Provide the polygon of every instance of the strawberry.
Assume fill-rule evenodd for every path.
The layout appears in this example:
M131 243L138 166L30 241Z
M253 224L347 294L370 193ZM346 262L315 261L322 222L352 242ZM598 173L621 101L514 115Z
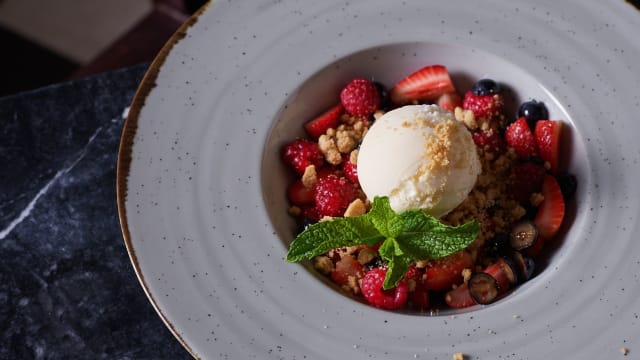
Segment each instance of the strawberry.
M537 145L539 154L542 159L549 163L551 173L556 174L559 167L559 145L562 126L562 122L550 120L540 120L535 123L534 135Z
M354 277L356 281L361 278L364 274L362 265L351 255L345 254L335 263L335 269L331 273L331 277L333 281L340 285L349 285L349 277Z
M540 191L547 172L543 166L532 162L523 162L514 165L511 170L508 180L509 187L508 192L513 199L522 205L527 205L532 194Z
M314 198L319 214L323 216L330 216L334 217L343 216L346 209L351 202L356 199L357 193L355 185L345 178L333 174L318 178L316 186L316 190Z
M425 284L423 280L416 280L416 284L414 290L410 294L410 300L414 307L421 310L425 310L429 308L430 302L430 298L428 289Z
M348 157L343 160L342 165L342 169L346 178L350 180L351 182L355 184L359 184L358 174L357 169L357 165L351 162L349 158Z
M301 180L297 180L297 181L290 185L288 189L288 197L290 202L295 205L306 205L314 203L315 187L305 187Z
M437 105L444 109L448 110L453 112L456 107L462 107L462 99L458 93L454 91L455 92L445 93L439 96L436 101Z
M344 111L344 108L342 104L338 104L327 110L319 116L308 122L304 126L307 133L314 139L318 139L322 135L326 133L329 128L335 128L339 124L341 115Z
M381 97L375 84L368 80L363 78L353 78L341 91L340 96L341 102L345 109L349 114L356 115L367 116L375 112L379 108Z
M545 175L544 181L542 187L542 193L544 198L537 211L534 221L535 225L538 227L540 236L546 240L552 239L561 227L565 212L565 202L559 185L554 177L550 175Z
M500 294L505 292L514 285L515 285L517 280L517 276L513 268L504 259L500 258L497 262L485 268L484 272L490 275L495 279L498 284L498 289Z
M283 152L283 159L288 164L299 174L303 174L307 166L314 165L318 168L323 164L324 157L316 142L298 138L284 147Z
M504 141L499 132L491 128L487 130L481 130L473 133L472 137L476 146L486 152L496 154L496 155L501 154L504 150L505 146Z
M436 101L441 95L455 92L455 88L447 70L443 65L430 65L422 68L401 80L391 89L390 94L391 99L394 104L400 105L415 101Z
M450 307L455 308L463 308L471 306L476 304L470 294L467 283L464 283L456 288L447 292L445 296L445 301Z
M461 283L463 279L462 274L462 269L473 267L473 260L470 254L463 250L440 259L432 260L428 262L425 272L425 285L431 290L439 291L449 289L455 284Z
M472 91L467 91L464 96L462 104L463 109L472 111L476 119L497 119L502 112L504 104L503 96L501 94L479 95L474 94Z
M522 117L508 126L505 133L505 140L510 147L514 149L517 155L521 158L525 159L534 156L537 152L537 145L533 134L524 117Z
M379 308L388 309L397 309L403 306L407 300L409 290L406 281L400 280L395 288L384 290L382 289L387 270L382 268L374 268L366 273L361 283L361 291L366 300L374 306Z

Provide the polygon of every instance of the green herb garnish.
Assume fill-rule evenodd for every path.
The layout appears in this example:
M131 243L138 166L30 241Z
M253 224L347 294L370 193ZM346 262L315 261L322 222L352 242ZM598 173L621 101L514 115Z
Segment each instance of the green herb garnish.
M391 209L388 197L376 197L373 202L371 211L366 214L355 217L339 218L313 224L298 235L290 245L286 260L290 262L295 262L321 255L332 249L345 246L372 245L382 242L379 251L381 258L388 262L388 270L382 288L387 289L394 288L409 268L412 261L436 259L449 255L463 249L475 240L480 230L478 223L474 221L455 227L449 226L420 210L410 210L397 214Z

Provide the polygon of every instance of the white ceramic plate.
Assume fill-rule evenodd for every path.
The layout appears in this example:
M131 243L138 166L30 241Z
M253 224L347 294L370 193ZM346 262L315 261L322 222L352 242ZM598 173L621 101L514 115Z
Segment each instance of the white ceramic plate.
M124 236L135 270L157 312L188 351L197 358L252 359L369 359L449 359L457 351L473 359L611 359L622 357L621 348L640 353L640 253L637 182L640 177L640 92L639 46L640 12L625 1L484 1L480 2L415 0L233 1L217 0L184 25L152 65L132 105L123 136L118 167L118 202ZM533 97L548 104L552 117L566 120L570 149L564 157L580 182L563 241L539 276L496 304L470 311L429 316L405 315L378 310L347 298L327 285L304 264L290 264L283 260L295 226L286 214L285 171L278 158L281 144L302 133L301 124L336 101L338 87L353 76L373 77L389 86L421 66L434 63L446 64L461 88L482 77L492 77L511 89L515 102Z

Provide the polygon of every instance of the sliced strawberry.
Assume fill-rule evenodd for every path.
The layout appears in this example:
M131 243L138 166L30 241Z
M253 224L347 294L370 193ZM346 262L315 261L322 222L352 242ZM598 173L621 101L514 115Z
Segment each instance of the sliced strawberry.
M363 266L351 255L345 254L335 263L335 269L331 272L331 277L333 281L340 285L349 285L349 277L354 277L356 281L364 276Z
M416 283L414 291L410 292L410 300L414 307L420 310L425 310L429 308L430 302L430 298L428 289L425 284L423 280L416 280Z
M522 117L508 126L505 133L505 140L509 146L513 148L519 157L525 159L534 156L537 152L537 145L533 134L524 117Z
M528 205L530 198L533 193L540 192L547 172L543 166L532 162L523 162L514 165L511 169L511 172L508 181L509 186L508 191L509 195L516 201L522 205Z
M399 105L405 104L414 101L435 101L443 94L455 92L455 88L447 70L445 66L439 65L430 65L422 68L406 77L397 83L390 91L390 97L393 103Z
M467 284L464 283L456 288L446 293L445 297L445 301L450 307L455 308L463 308L471 306L476 304L470 294Z
M318 139L322 135L326 133L329 128L335 128L339 124L341 115L344 111L344 108L342 104L338 104L331 108L312 120L306 123L304 127L308 134L314 139Z
M559 166L559 145L562 126L562 122L551 120L538 120L535 126L534 135L537 145L539 154L541 158L549 163L551 172L555 174L557 173Z
M548 240L552 239L561 227L565 212L565 204L561 190L555 178L550 175L546 175L542 187L542 193L544 198L537 211L534 221L539 230L539 234L543 239Z
M288 189L288 197L290 202L295 205L304 205L313 204L315 200L314 201L315 191L315 187L305 187L301 180L297 180L297 181L291 184Z
M485 268L484 272L492 276L498 284L499 295L505 292L515 284L517 280L516 274L514 270L504 259L500 258L497 262Z
M445 93L439 96L436 101L437 105L444 109L448 110L453 112L456 107L462 107L462 99L458 93L454 91L455 92Z
M470 254L463 250L442 258L429 261L425 270L426 277L425 280L425 284L429 289L438 291L450 289L455 284L461 283L463 279L462 274L462 269L473 267L473 260Z

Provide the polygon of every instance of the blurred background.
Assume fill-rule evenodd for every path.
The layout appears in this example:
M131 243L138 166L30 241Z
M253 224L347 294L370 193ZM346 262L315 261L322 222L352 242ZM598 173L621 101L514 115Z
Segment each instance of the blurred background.
M78 78L114 69L151 61L176 29L207 0L0 0L0 43L2 47L0 65L0 96L9 95L54 83Z

